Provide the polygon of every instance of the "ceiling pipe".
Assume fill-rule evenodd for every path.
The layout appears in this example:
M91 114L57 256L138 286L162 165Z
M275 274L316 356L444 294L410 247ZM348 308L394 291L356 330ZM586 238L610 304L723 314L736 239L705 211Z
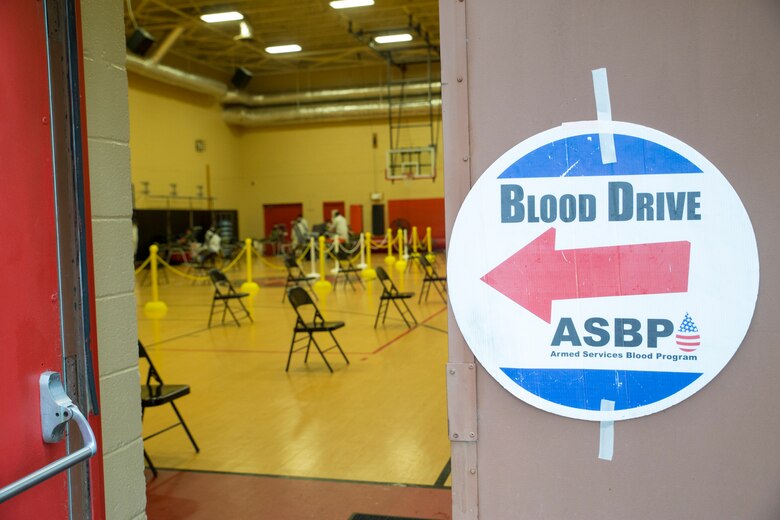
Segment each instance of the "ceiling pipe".
M227 87L224 83L197 75L184 72L174 68L154 63L150 60L144 60L132 55L128 54L126 60L126 64L127 70L154 80L160 81L165 83L215 97L220 100L227 92Z
M388 89L382 86L338 89L267 95L250 95L229 90L224 83L201 76L188 73L128 54L126 63L127 70L151 79L211 96L225 105L223 109L223 119L227 124L252 127L319 122L338 122L386 117L389 110L387 99ZM426 83L414 83L403 86L403 111L405 116L424 116L429 114L431 106L438 108L441 104L440 95L441 83L435 82L430 85ZM401 86L392 86L391 91L393 97L401 96ZM429 101L428 94L429 90L434 97Z
M344 101L362 99L382 99L388 97L388 90L386 86L335 89L266 95L254 95L233 91L227 92L221 101L225 105L239 105L253 107L319 103L334 101ZM430 89L432 95L437 96L441 93L441 82L433 82L429 85L426 81L404 85L393 85L390 90L390 95L394 97L407 96L414 97L426 95Z
M169 32L157 48L154 53L149 59L150 62L154 64L159 64L162 59L183 32L184 30L184 26L177 26Z
M387 118L389 107L387 101L365 100L359 101L314 105L282 106L258 108L236 107L231 107L223 109L223 120L228 124L249 127L274 126L278 125L351 121L381 118ZM430 104L428 98L424 97L406 101L403 106L404 116L412 117L417 116L428 116L431 106L438 111L441 105L441 100L435 97Z

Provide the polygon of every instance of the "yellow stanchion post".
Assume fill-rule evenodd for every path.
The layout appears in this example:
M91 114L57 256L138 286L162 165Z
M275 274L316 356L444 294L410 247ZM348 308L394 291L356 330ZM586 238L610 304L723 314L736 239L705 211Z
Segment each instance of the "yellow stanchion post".
M367 232L364 235L364 242L366 257L366 267L363 268L361 272L361 277L365 280L372 280L376 278L376 271L373 269L371 259L371 233Z
M397 245L398 259L394 265L397 271L403 273L407 266L407 261L405 253L405 248L406 246L404 238L404 231L399 227L397 237Z
M319 248L319 274L320 278L314 284L313 289L320 298L322 298L330 292L332 291L332 284L326 279L325 268L325 236L320 236L318 240Z
M392 244L393 242L392 231L389 227L387 230L387 242L388 250L387 255L385 258L385 262L388 266L392 266L396 262L396 258L393 255L393 249Z
M150 248L151 280L152 300L146 303L144 307L144 312L147 317L154 319L163 318L167 313L167 305L163 302L159 300L158 273L158 260L157 253L159 249L157 245L152 245Z
M396 238L396 246L395 248L398 253L398 259L395 263L395 268L399 273L403 273L406 269L406 259L404 253L404 248L407 244L404 244L404 230L399 228L398 231L398 238Z
M259 285L253 281L253 275L252 240L248 238L244 240L245 246L243 253L246 255L246 281L241 286L241 291L247 293L251 296L255 296L259 291Z
M420 254L419 254L418 250L419 246L419 240L417 228L416 226L412 226L412 235L411 239L412 243L412 252L410 256L411 260L408 266L410 269L414 264L415 268L419 266L419 262L418 258Z
M259 285L254 281L252 272L253 268L252 247L252 240L248 237L245 241L245 247L243 253L246 257L246 281L241 286L241 291L249 295L247 308L252 319L254 322L254 297L259 291Z
M435 260L435 256L432 251L432 238L431 227L426 227L426 238L427 250L426 259L432 264Z

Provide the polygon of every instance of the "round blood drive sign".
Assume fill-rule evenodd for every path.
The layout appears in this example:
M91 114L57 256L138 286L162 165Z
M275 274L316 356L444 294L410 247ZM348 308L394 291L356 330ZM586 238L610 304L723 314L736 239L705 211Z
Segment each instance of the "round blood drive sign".
M734 354L745 336L754 311L760 281L757 248L752 225L739 197L717 168L693 148L659 131L631 123L591 121L565 124L527 139L504 154L484 172L463 203L453 229L449 251L448 275L451 304L458 325L474 354L487 371L511 393L531 405L562 416L599 421L630 419L661 411L689 397L715 377Z

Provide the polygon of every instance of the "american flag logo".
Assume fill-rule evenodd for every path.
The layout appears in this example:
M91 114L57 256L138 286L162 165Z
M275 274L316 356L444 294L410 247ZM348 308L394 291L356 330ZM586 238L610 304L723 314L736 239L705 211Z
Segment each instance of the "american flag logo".
M680 349L685 352L693 352L700 344L700 335L697 327L690 315L686 312L685 316L681 324L675 337L676 338L676 342Z

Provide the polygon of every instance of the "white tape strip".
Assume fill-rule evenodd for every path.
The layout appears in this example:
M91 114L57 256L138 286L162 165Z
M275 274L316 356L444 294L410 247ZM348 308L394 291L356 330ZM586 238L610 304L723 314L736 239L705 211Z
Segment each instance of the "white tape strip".
M596 104L597 118L600 121L611 121L612 117L606 68L592 70L593 84ZM599 134L600 147L603 165L617 162L615 149L614 134Z
M599 452L598 459L611 461L613 457L614 441L614 421L600 421L600 429ZM601 399L600 411L614 411L615 402L613 401Z

